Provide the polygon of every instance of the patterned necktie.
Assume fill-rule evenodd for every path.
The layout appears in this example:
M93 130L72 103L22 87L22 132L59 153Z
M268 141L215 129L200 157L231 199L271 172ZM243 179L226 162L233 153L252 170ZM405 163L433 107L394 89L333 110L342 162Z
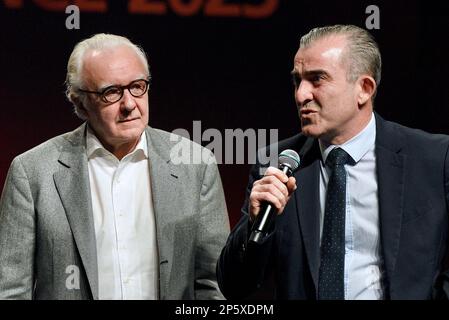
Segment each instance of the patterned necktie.
M328 184L327 190L324 219L323 230L321 241L321 260L319 272L318 295L318 299L323 300L344 300L344 269L345 247L345 232L346 192L346 171L344 166L351 158L342 148L335 148L329 154L326 161L326 166L330 166L331 172Z

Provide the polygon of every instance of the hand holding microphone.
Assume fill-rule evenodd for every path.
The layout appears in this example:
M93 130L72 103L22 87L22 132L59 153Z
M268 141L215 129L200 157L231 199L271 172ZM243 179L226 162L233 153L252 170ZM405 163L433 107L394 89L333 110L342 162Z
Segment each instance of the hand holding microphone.
M274 217L276 213L281 214L291 195L296 188L296 180L292 175L298 169L300 162L299 154L292 150L284 150L279 156L279 168L269 167L266 172L263 178L254 182L249 201L249 208L250 218L253 223L251 231L250 241L260 243L268 231Z

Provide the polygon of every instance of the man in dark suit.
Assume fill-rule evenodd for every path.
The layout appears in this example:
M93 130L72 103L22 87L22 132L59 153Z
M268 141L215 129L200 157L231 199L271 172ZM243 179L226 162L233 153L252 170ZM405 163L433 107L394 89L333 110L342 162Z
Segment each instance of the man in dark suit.
M245 298L257 291L268 277L273 280L277 299L424 299L445 297L447 275L444 270L448 244L449 162L449 136L433 135L384 120L373 111L373 101L380 81L381 57L377 44L368 32L358 27L338 25L313 29L301 39L300 47L294 59L295 96L302 127L300 134L271 146L271 150L295 149L302 159L299 169L290 179L277 168L269 167L264 176L260 175L261 164L256 164L251 173L241 219L232 232L221 254L217 270L220 288L227 298ZM278 211L274 224L260 245L248 241L252 224L260 212L264 202L271 202Z

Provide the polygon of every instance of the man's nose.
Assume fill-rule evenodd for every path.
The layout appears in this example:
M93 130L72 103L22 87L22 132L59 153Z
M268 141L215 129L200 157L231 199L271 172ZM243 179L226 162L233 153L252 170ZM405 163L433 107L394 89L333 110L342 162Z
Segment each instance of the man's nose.
M133 97L129 91L130 90L125 89L123 93L123 97L121 103L122 110L129 112L130 112L136 108L137 104L135 98L136 97Z
M296 102L298 106L302 106L313 100L313 87L311 83L305 80L301 81L298 87L296 88L295 95Z

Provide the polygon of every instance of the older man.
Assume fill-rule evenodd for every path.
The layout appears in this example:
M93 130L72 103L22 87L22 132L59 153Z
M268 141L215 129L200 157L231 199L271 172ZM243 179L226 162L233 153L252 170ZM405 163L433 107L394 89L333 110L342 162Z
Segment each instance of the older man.
M170 133L148 127L148 91L150 75L145 53L126 38L114 35L99 34L77 44L69 58L67 74L67 96L74 105L76 114L86 122L75 130L54 138L15 158L11 165L0 202L0 298L21 299L216 299L223 298L217 286L215 272L216 261L228 233L229 224L220 177L212 154L184 138L181 143L194 152L202 152L204 163L175 165L170 160L170 151L177 139L170 139Z
M303 159L297 174L289 178L278 169L269 167L264 177L259 176L259 165L252 170L241 220L232 232L220 258L218 269L219 284L227 298L239 298L248 296L263 284L265 278L273 277L276 288L276 297L282 299L425 299L444 296L447 278L444 274L444 260L448 248L449 164L449 136L433 135L386 121L373 112L373 100L380 81L381 69L381 58L377 44L367 31L355 26L339 25L314 29L303 37L293 63L295 95L303 132L278 144L278 150L295 149ZM260 244L248 241L252 223L256 220L264 202L271 202L278 210L275 224Z

